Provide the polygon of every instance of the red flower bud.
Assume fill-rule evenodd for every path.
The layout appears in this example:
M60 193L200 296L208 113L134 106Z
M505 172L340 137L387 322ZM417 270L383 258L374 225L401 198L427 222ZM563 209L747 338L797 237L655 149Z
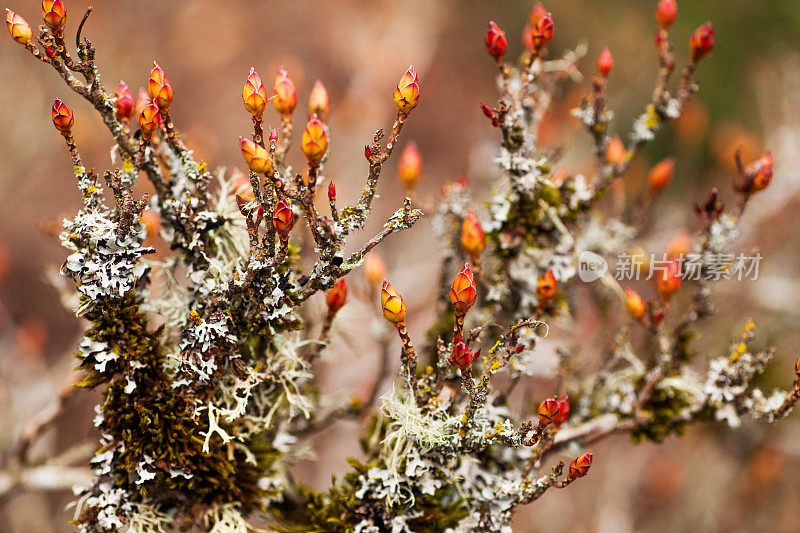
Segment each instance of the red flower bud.
M268 99L262 80L254 68L251 68L248 76L245 82L243 90L243 102L246 109L255 119L260 119L265 111Z
M485 236L479 220L473 211L470 211L463 221L461 236L461 241L462 249L468 254L474 257L480 255L485 248Z
M9 32L13 39L19 43L24 45L28 43L32 40L32 32L31 28L25 20L19 15L9 9L6 9L6 19Z
M465 263L462 269L452 283L448 296L454 308L456 316L463 317L474 304L477 296L477 291L473 274L470 267L469 263Z
M336 281L334 285L326 294L326 301L328 308L328 313L331 315L335 314L346 302L348 289L344 278L341 278Z
M120 120L127 121L131 118L134 108L134 98L132 92L124 81L121 79L115 93L115 100L114 105L116 117Z
M311 164L317 164L323 157L327 150L328 143L324 125L318 117L313 116L307 124L301 139L301 150Z
M709 54L710 54L713 49L715 37L712 24L709 22L698 27L692 35L689 42L691 51L691 55L692 61L696 61Z
M569 398L565 395L560 398L559 403L559 411L553 422L557 427L564 423L568 420L570 412L569 403Z
M258 144L246 138L240 137L240 146L242 154L249 167L253 172L265 174L271 170L272 166L272 161L266 149Z
M330 101L328 93L321 81L317 80L314 85L310 94L309 101L309 110L311 114L315 114L323 118L328 113L330 106Z
M471 366L474 361L481 354L479 349L475 354L471 353L467 345L463 341L461 334L456 334L453 345L453 349L449 358L448 359L451 365L458 367L462 372L466 372Z
M598 70L603 77L607 77L610 72L614 66L614 62L612 54L608 48L604 48L598 58L597 63Z
M774 159L771 152L767 152L763 156L746 167L742 179L734 187L737 191L747 195L760 191L768 187L772 180L773 174Z
M386 319L394 324L398 324L404 321L406 316L406 307L402 298L399 294L388 281L384 281L381 292L381 301L383 313Z
M491 119L495 118L494 117L494 113L491 108L487 105L483 103L481 103L481 109L485 116Z
M668 185L672 178L675 164L674 159L668 157L658 163L652 168L648 174L648 180L650 189L652 193L657 193Z
M278 233L283 236L286 236L292 230L295 220L295 216L290 206L283 200L279 200L275 206L272 219L273 225Z
M548 14L547 10L541 3L537 2L533 6L529 15L529 24L534 25L542 18Z
M537 286L536 295L540 305L545 305L552 301L557 292L558 284L553 272L552 269L548 269L543 276L540 277L537 282Z
M548 398L541 403L538 409L539 426L545 427L554 422L558 419L560 411L560 405L557 396L552 396L554 397Z
M637 292L629 288L625 288L626 298L626 308L630 315L636 319L640 319L644 316L646 309L646 303Z
M662 271L660 276L656 280L658 290L663 300L666 301L676 293L680 287L681 283L681 265L679 260L673 259L666 268Z
M62 0L42 0L42 15L44 22L53 32L57 32L63 28L66 22L66 8Z
M270 132L269 138L269 142L271 143L277 141L278 137L278 132L277 127L273 127Z
M422 174L422 160L415 142L411 141L405 147L398 161L398 177L400 181L406 188L410 190L414 189Z
M665 30L669 29L674 22L677 16L677 4L675 0L660 0L656 9L656 18L661 29Z
M532 27L532 33L533 49L538 50L547 45L552 40L554 33L554 23L551 14L547 13L538 20Z
M412 65L409 67L398 84L394 93L394 99L399 113L407 114L417 106L419 100L420 92L418 77Z
M168 112L173 98L173 91L164 72L154 60L148 83L148 93L152 101L158 106L159 110L164 112Z
M71 135L71 129L74 123L74 118L73 113L67 105L63 103L60 99L56 98L53 105L51 115L52 113L52 120L54 125L58 131L65 135Z
M577 458L570 464L568 478L572 480L585 476L588 472L591 466L593 458L593 453L587 453Z
M507 49L507 41L504 33L494 21L489 22L488 29L485 38L485 46L490 55L498 61L502 61Z
M328 191L328 197L330 201L335 201L336 197L336 189L335 185L333 181L332 180L329 184Z
M274 83L274 97L273 101L277 111L285 118L290 117L297 104L297 96L295 87L289 76L287 71L284 67L280 67Z
M145 138L149 138L152 134L155 131L159 128L162 122L161 119L158 106L151 101L148 101L147 105L144 106L138 118L139 126Z
M365 145L364 153L365 157L365 158L370 159L372 155L372 152L369 146L367 145Z

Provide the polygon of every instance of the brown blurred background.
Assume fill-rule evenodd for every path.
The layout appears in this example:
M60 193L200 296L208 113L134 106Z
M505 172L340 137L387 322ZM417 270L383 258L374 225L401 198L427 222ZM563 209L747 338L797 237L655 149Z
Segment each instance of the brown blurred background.
M429 207L444 182L466 174L480 210L493 178L497 137L477 104L496 101L493 64L482 47L487 20L495 20L507 33L511 58L520 52L520 36L531 4L526 1L233 1L189 0L174 2L120 0L98 2L83 32L95 44L105 86L112 91L121 77L135 90L144 85L154 58L166 70L174 89L173 118L195 152L212 167L242 165L236 139L251 130L250 119L241 104L241 88L249 67L255 66L268 86L279 65L286 65L298 90L297 129L314 79L323 80L331 96L331 153L324 175L335 179L340 202L351 202L361 189L367 170L362 151L375 129L391 127L393 87L406 67L413 63L420 77L423 98L404 129L401 146L413 138L420 148L425 168L418 202ZM792 0L740 2L683 0L673 34L679 59L686 58L685 44L694 26L713 19L717 36L716 52L699 69L700 94L676 125L665 129L625 175L625 192L639 188L650 165L671 152L677 160L675 181L654 207L646 250L658 253L679 229L694 229L690 206L715 185L727 192L733 175L732 154L741 145L748 161L770 147L776 155L774 186L751 202L737 249L764 254L759 281L720 283L719 317L699 345L717 357L750 315L758 326L756 347L777 346L779 355L761 384L789 387L799 334L797 209L800 205L800 109L795 98L800 88L800 4ZM99 171L109 167L111 138L89 105L67 90L62 80L9 39L0 41L0 345L0 449L7 449L29 417L51 404L75 362L70 356L80 332L80 322L61 304L55 273L66 254L51 233L80 206L69 158L49 119L52 100L60 96L75 112L75 137L85 161ZM664 445L631 445L623 437L597 445L592 475L568 490L550 494L519 513L516 531L798 531L796 510L800 504L800 427L791 419L776 427L746 423L738 432L717 426L693 427L684 438L671 437ZM653 0L554 0L547 4L557 22L553 53L585 41L589 51L580 68L589 74L600 49L609 46L617 63L611 77L609 105L616 111L614 126L623 138L649 98L655 71ZM391 237L381 251L395 285L406 289L413 335L421 338L433 315L430 296L435 289L436 253L428 217L411 231ZM65 532L70 494L19 494L0 502L0 532ZM539 135L548 147L570 147L561 165L575 172L589 168L589 141L569 113L586 91L586 82L567 83ZM343 397L363 391L374 370L376 355L343 328L322 370L328 390ZM345 456L358 453L354 436L359 424L347 421L310 440L321 461L300 467L300 478L320 488L346 469ZM51 456L96 437L91 422L98 396L85 392L70 401L67 416L32 449L33 458ZM359 238L366 240L399 205L404 192L395 178L395 157L386 169L370 227ZM9 0L6 5L37 26L40 4L33 0ZM70 0L68 44L87 2ZM368 318L367 305L355 305L338 320ZM268 111L267 124L279 121L274 111ZM590 318L585 331L598 334Z

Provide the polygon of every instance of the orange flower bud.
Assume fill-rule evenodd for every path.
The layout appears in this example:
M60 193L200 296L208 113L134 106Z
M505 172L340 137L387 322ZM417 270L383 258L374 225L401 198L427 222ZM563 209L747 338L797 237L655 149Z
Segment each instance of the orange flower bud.
M335 185L333 181L332 180L329 184L328 191L328 197L330 201L335 201L336 197L336 189Z
M541 403L538 409L539 426L545 427L554 422L558 419L560 411L560 405L557 396L549 397Z
M678 290L681 284L681 273L680 262L674 258L662 272L660 276L656 278L658 290L663 300L666 301L674 295Z
M274 97L273 101L277 111L285 118L290 116L295 108L297 103L297 96L294 84L289 77L287 70L283 67L280 67L274 83Z
M74 123L74 118L73 113L67 105L63 103L60 99L56 98L51 111L53 124L62 134L67 135L71 134L71 129Z
M301 139L301 150L311 164L318 164L325 154L327 150L328 143L324 125L318 117L312 116L306 126Z
M470 267L469 263L465 263L462 269L452 283L448 296L454 308L456 316L463 317L474 304L477 296L477 291L473 274Z
M115 98L114 107L117 118L124 121L128 121L132 115L134 107L134 100L132 92L124 81L121 79L115 93Z
M671 259L681 259L686 257L690 251L691 247L691 239L689 234L685 231L680 231L671 238L667 244L667 257Z
M627 161L629 154L622 141L618 136L614 136L609 142L606 151L606 159L607 163L615 164L619 165L623 164Z
M533 49L538 50L547 45L552 40L554 33L554 22L550 13L547 13L532 25L532 35Z
M672 178L674 171L675 163L673 158L668 157L654 165L648 174L648 180L650 189L652 193L657 193L668 185Z
M328 308L328 312L331 316L336 313L343 307L346 302L348 290L346 282L344 278L340 278L326 294L326 301Z
M696 61L709 54L710 54L713 49L715 38L713 27L711 23L707 22L696 29L692 35L689 43L690 45L692 61Z
M796 361L795 368L795 372L798 378L800 379L800 359L799 357Z
M6 19L9 32L13 39L19 43L24 45L28 43L32 40L32 32L31 28L25 20L19 15L9 9L6 8Z
M762 156L762 157L748 165L740 182L734 186L735 190L748 195L762 190L769 186L772 180L773 174L774 159L770 151Z
M569 398L565 395L559 399L559 409L558 413L554 419L553 418L553 423L557 426L559 426L567 421L569 417L570 412L569 405Z
M665 30L669 29L674 22L677 16L677 4L675 0L660 0L656 9L656 18L661 29Z
M451 365L458 367L462 372L466 372L471 366L474 361L481 354L479 349L475 354L471 353L467 345L463 341L461 334L456 334L454 340L453 349L449 358L448 359Z
M364 270L366 278L372 285L377 286L386 275L386 267L383 261L375 250L366 255L364 262Z
M473 211L469 211L463 222L461 236L461 241L462 249L468 254L474 257L480 255L485 248L485 236L479 220Z
M405 147L398 161L398 177L400 181L406 188L410 190L414 189L422 174L422 160L415 142L411 141Z
M255 200L255 195L248 175L237 170L234 170L231 180L232 180L233 186L232 192L234 195L238 195L247 202L251 202Z
M271 170L272 166L272 161L266 149L258 144L246 138L240 137L240 146L242 154L249 167L253 172L265 174Z
M141 224L145 227L148 240L149 239L154 239L159 233L162 227L160 215L157 212L147 209L142 212L140 219Z
M558 284L553 272L552 269L548 269L543 276L540 277L537 282L537 286L536 295L540 305L545 305L552 301L557 292Z
M133 111L133 116L138 118L145 107L150 103L150 99L147 91L140 87Z
M636 319L640 319L644 316L646 309L646 303L637 292L629 288L625 288L626 298L626 308L630 315Z
M491 21L490 20L485 38L485 46L488 53L498 61L502 61L507 49L507 40L504 33L495 22Z
M44 22L49 28L55 32L57 32L63 28L66 23L66 8L62 0L42 0L42 15Z
M591 466L593 458L593 453L587 453L577 458L570 464L568 478L572 480L585 476L588 472Z
M142 110L138 118L140 128L145 137L148 138L161 126L161 119L158 106L150 100L147 104Z
M311 114L315 114L321 117L325 117L329 110L330 106L330 101L328 93L325 87L321 81L317 80L313 87L309 97L309 110Z
M158 107L160 111L168 112L173 98L173 91L164 72L154 60L148 83L148 93L151 99Z
M275 206L272 219L273 225L278 233L283 236L286 236L292 230L295 220L295 216L289 204L283 200L279 200Z
M246 109L253 117L260 119L265 111L268 99L262 80L254 68L251 68L248 76L245 82L243 90L243 102Z
M384 281L381 292L381 301L383 313L386 319L394 324L398 324L404 321L406 316L406 307L402 298L388 281Z
M598 58L597 63L598 70L603 77L607 77L610 72L614 66L614 62L612 54L608 48L604 48L601 52Z
M420 90L418 81L418 77L412 65L408 67L397 86L394 95L394 99L399 113L407 114L417 106L419 100Z

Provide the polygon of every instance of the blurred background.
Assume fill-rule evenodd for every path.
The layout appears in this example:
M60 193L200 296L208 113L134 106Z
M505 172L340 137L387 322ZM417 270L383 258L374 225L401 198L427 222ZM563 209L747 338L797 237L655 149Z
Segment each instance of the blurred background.
M297 131L313 81L322 79L331 97L331 148L325 176L335 179L340 203L354 201L368 171L361 151L377 128L390 128L394 117L393 88L410 63L420 75L422 98L403 131L402 143L416 140L425 166L417 201L430 216L438 190L447 181L466 175L479 214L492 184L498 136L480 112L479 102L495 103L495 66L482 46L486 23L493 19L507 32L510 58L521 52L521 33L532 4L527 1L247 1L187 0L179 2L121 0L97 3L83 33L94 43L105 86L111 92L122 77L135 92L145 84L154 58L166 70L175 92L172 114L188 145L212 167L243 167L236 138L251 132L251 122L241 103L242 83L253 65L269 87L280 64L286 66L298 90ZM697 230L691 207L717 185L732 205L733 152L741 146L746 162L772 148L776 159L774 184L749 204L737 250L763 254L758 281L719 283L719 314L698 345L705 357L722 355L749 315L758 325L755 348L776 346L778 355L760 384L789 388L800 335L800 251L796 214L800 204L800 4L794 0L732 2L725 0L682 1L672 34L680 66L686 58L689 34L701 23L712 19L718 41L712 58L702 62L698 72L700 91L678 122L663 130L631 167L616 195L636 194L652 164L671 153L677 161L674 181L653 206L645 250L661 254L676 232ZM71 356L83 325L61 303L57 270L66 255L55 237L62 218L73 215L80 203L63 141L50 124L52 99L60 97L75 111L75 137L85 162L99 172L110 167L111 138L90 106L68 90L61 79L7 37L0 44L0 360L0 450L6 450L32 416L54 403L75 362ZM800 504L800 427L792 417L776 427L746 422L737 432L720 426L699 426L660 445L632 445L622 436L596 445L592 474L566 491L555 491L519 512L515 531L798 531L796 512ZM557 24L551 55L585 42L589 51L579 67L589 78L599 51L608 45L617 64L610 77L609 106L616 111L613 127L623 139L649 99L656 74L654 0L552 0L546 4ZM414 229L392 237L379 249L393 281L408 301L412 335L421 340L434 315L428 299L436 289L437 254L428 216ZM365 392L378 356L341 324L375 315L368 304L353 302L338 316L334 343L320 369L326 390L343 397ZM0 532L68 532L70 492L0 494ZM590 140L569 112L587 92L587 80L565 83L539 134L547 148L568 148L559 165L574 172L590 170ZM65 414L31 451L32 459L54 456L77 446L85 455L64 460L84 465L95 436L91 421L98 393L80 393L70 400ZM359 454L355 436L364 421L342 422L309 440L320 461L298 466L298 478L319 488L346 470L345 456ZM400 204L404 191L396 179L396 156L386 165L370 227L358 237L366 240ZM38 26L40 6L35 0L7 0L7 6ZM69 0L68 44L79 20L88 2ZM581 317L586 338L599 336L597 318ZM527 391L547 391L548 364L543 362L541 384L534 380ZM366 290L359 271L349 280L355 295ZM270 108L265 123L277 124L279 116ZM314 301L308 313L322 313L322 301ZM296 145L291 156L299 164L303 159Z

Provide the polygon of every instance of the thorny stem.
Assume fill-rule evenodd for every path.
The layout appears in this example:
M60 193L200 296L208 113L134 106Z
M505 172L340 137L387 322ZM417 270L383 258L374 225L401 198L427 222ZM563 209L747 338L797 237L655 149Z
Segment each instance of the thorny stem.
M160 111L160 113L166 134L166 138L169 145L175 152L181 153L186 151L186 148L174 128L174 125L168 110L164 111Z
M395 324L402 343L401 363L405 371L408 384L413 393L416 403L420 407L424 405L424 400L420 391L417 375L418 358L414 347L407 330L405 320Z
M33 442L48 428L59 419L66 409L68 401L72 398L79 389L74 386L84 378L81 372L76 372L71 374L68 380L60 389L57 400L54 405L43 411L24 427L17 441L11 449L11 455L18 464L26 464L28 460L27 455L29 449Z
M564 462L560 461L553 469L549 475L539 479L533 485L529 485L530 481L526 481L522 488L529 488L532 486L533 490L529 492L524 490L518 495L517 504L528 504L540 498L549 489L558 484L558 481L563 472Z
M253 115L252 119L254 127L253 141L265 148L265 145L263 135L263 118L254 116Z
M330 331L335 314L329 311L324 318L322 328L317 343L314 344L309 355L309 361L312 361L319 357L321 350L328 345L329 341Z
M461 426L459 433L462 448L466 447L466 437L476 412L485 402L490 389L489 385L491 376L505 366L512 355L517 342L519 330L525 327L534 326L541 323L534 319L520 320L515 324L494 344L484 362L484 367L477 385L473 384L472 377L462 374L462 383L469 398L467 407L462 417ZM499 354L502 349L503 353Z
M796 378L792 389L779 407L773 411L772 415L773 419L780 419L787 415L790 410L800 401L800 377Z

